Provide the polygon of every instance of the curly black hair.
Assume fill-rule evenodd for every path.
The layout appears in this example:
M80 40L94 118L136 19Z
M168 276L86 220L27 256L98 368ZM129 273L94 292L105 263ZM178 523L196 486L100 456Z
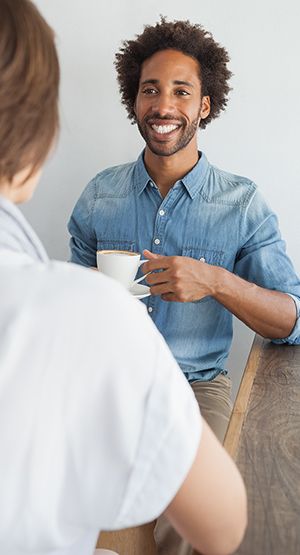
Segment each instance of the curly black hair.
M229 60L228 52L215 41L211 34L198 24L191 24L189 20L168 22L165 17L161 16L161 20L153 26L146 25L142 34L136 36L136 40L123 41L122 46L115 56L115 63L122 102L125 106L128 113L128 118L136 124L136 117L134 111L134 105L138 90L142 63L158 51L169 49L177 50L196 59L199 64L199 75L201 80L202 94L210 96L211 108L210 113L207 118L200 121L200 127L204 129L210 121L220 115L221 110L224 110L227 104L230 89L228 82L232 74L226 65Z

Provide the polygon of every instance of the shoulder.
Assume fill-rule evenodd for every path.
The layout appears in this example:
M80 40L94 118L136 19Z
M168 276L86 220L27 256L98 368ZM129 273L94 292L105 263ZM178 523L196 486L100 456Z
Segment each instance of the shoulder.
M100 367L113 375L121 369L128 377L140 371L140 362L148 352L147 364L144 364L143 387L148 380L152 381L156 363L157 353L161 348L162 339L147 314L145 305L136 300L121 285L93 270L81 267L75 264L54 261L47 264L36 263L26 264L22 261L16 268L4 270L0 277L0 284L3 295L1 302L1 320L11 323L13 329L21 329L27 343L34 345L39 336L39 350L43 350L43 356L47 357L47 351L55 347L59 359L65 358L65 369L72 367L74 372L85 372L88 366L98 372ZM84 360L84 368L79 362ZM99 350L101 348L101 364Z
M202 191L202 195L208 202L214 202L219 204L238 205L246 206L257 193L257 185L250 179L244 176L238 175L221 169L210 164L208 176L207 185Z
M45 325L47 320L57 320L54 332L68 323L70 329L75 325L79 326L79 320L84 331L84 317L89 317L89 322L105 320L105 314L116 312L120 306L126 310L128 302L132 300L130 295L116 282L104 276L97 271L82 267L76 264L57 261L50 261L46 263L35 262L19 253L12 253L12 261L1 268L0 283L1 289L4 295L1 300L1 307L6 297L10 304L15 306L15 314L20 314L22 310L30 313L34 320L44 319ZM135 302L131 311L135 312Z
M134 176L137 161L125 164L119 165L107 168L96 175L89 183L86 188L86 194L92 195L95 200L100 197L119 197L126 196L133 186Z
M100 172L93 177L83 190L78 199L74 207L69 224L69 231L73 235L73 226L76 220L80 221L81 226L85 222L89 222L93 215L98 199L105 198L122 198L127 196L134 186L134 176L136 169L137 162L133 162L126 164L110 167Z
M110 313L111 317L120 310L126 310L132 299L130 295L121 285L101 274L100 272L71 263L56 261L51 261L46 264L34 264L23 269L25 283L29 281L33 284L31 299L36 304L45 312L49 312L49 317L57 310L63 319L68 319L71 327L73 326L72 315L77 319L81 320L84 329L84 317L87 317L90 323L104 321ZM132 313L140 312L133 302ZM25 275L26 270L29 275Z

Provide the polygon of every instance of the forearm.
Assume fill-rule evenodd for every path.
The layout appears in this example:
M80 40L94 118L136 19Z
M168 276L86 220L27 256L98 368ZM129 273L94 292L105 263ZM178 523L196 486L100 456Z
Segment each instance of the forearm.
M289 295L281 292L265 289L252 283L248 282L223 268L190 258L177 256L173 257L154 255L149 251L144 251L144 256L150 260L144 264L143 269L145 273L151 272L146 280L151 288L151 294L161 296L164 301L191 302L199 300L207 296L211 296L219 302L232 313L256 332L265 337L272 339L283 339L289 336L296 323L297 313L294 301Z
M213 297L253 330L263 336L271 339L288 337L291 332L296 322L296 308L293 299L284 293L263 288L248 282L222 268L215 268L215 285Z

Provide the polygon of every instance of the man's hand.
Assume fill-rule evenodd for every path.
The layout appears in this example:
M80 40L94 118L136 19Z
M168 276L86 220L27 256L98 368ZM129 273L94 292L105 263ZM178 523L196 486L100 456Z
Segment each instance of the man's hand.
M160 295L162 299L166 301L189 302L199 300L209 295L219 302L233 314L253 330L263 336L271 339L288 338L295 324L297 316L295 303L290 296L282 292L265 289L243 279L224 268L211 265L188 257L174 256L160 256L145 249L144 256L149 260L142 265L143 273L154 272L145 278L150 287L152 295Z
M144 273L153 272L147 276L146 281L150 287L152 295L159 295L162 299L166 301L189 302L199 300L214 293L215 273L217 268L192 258L179 256L163 256L154 254L145 249L142 255L150 261L144 264L142 268Z

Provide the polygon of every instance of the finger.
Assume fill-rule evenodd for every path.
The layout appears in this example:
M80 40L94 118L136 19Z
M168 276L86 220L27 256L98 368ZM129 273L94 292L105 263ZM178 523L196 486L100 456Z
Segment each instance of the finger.
M148 259L157 259L162 257L162 255L154 253L153 253L150 251L146 249L143 251L143 255Z
M163 256L158 254L153 253L147 249L143 250L143 257L149 260L149 262L145 262L141 267L142 270L144 274L146 274L153 271L152 264L154 260L158 260L162 258L163 258Z
M170 273L167 269L159 272L150 272L147 277L146 282L147 280L148 285L150 285L167 284L170 280Z
M158 258L152 259L144 263L142 267L144 273L149 272L151 272L155 270L165 270L169 268L171 263L170 261L170 257L158 255L160 256Z
M163 284L154 285L150 286L150 291L152 295L159 296L167 294L173 294L173 292L171 289L171 284L169 283L161 283Z

